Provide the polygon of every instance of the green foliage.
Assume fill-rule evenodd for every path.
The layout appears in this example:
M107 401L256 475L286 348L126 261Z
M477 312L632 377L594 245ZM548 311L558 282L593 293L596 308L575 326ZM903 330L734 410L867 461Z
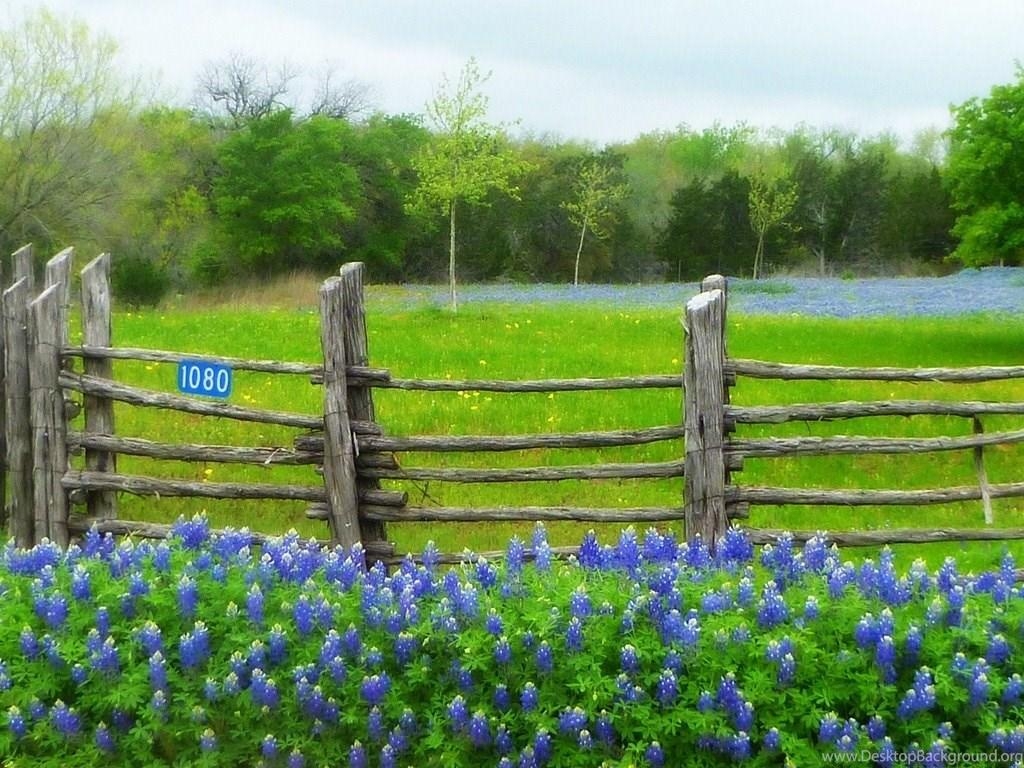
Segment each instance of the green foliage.
M960 241L952 256L965 265L978 266L995 263L1018 264L1024 252L1024 138L1024 68L1018 66L1016 82L993 87L987 98L973 98L953 109L955 123L950 133L952 143L946 175L957 217L954 232Z
M221 243L245 269L260 274L270 274L299 266L322 266L340 261L337 255L342 245L341 226L354 219L361 184L353 168L344 161L344 150L352 139L350 127L345 122L317 116L296 125L287 109L250 122L223 142L218 151L219 174L213 183L212 203L217 216L217 233Z
M575 182L573 197L563 202L562 206L566 211L571 222L581 230L574 264L573 285L579 284L580 261L583 250L585 237L588 231L597 239L607 239L611 234L610 227L617 221L619 205L629 192L629 186L621 180L621 157L593 156L582 159Z
M835 753L944 751L948 754L1012 752L1024 745L1024 684L1018 671L1023 645L1024 601L1013 581L1013 559L982 575L962 574L952 558L933 574L919 561L900 573L887 552L856 565L818 536L799 549L788 537L759 553L735 530L725 537L717 556L652 530L640 537L629 528L604 547L592 533L585 536L576 562L556 563L541 525L526 542L510 541L503 566L471 558L449 571L407 560L396 570L365 569L362 552L324 551L290 535L252 550L246 531L210 535L204 517L175 522L171 543L117 543L93 533L66 556L51 545L0 553L6 617L0 628L0 759L12 766L256 766L408 764L430 766L498 765L502 755L556 767L640 766L819 765L842 761Z
M153 261L140 256L125 256L114 260L112 264L111 281L114 297L119 301L130 307L155 306L162 300L171 287L171 281L166 269Z
M81 22L65 20L43 7L29 12L10 27L0 29L0 253L34 240L41 251L75 240L80 247L102 239L97 221L105 221L111 214L112 203L120 200L124 192L120 181L126 166L124 130L134 99L130 85L122 80L115 67L116 44L110 37L95 35Z
M435 130L434 139L413 157L413 166L419 178L418 186L410 198L411 208L416 211L436 210L449 218L449 279L451 308L456 310L456 205L461 202L471 205L483 205L492 189L518 200L519 193L514 180L529 169L529 164L508 147L502 127L487 123L488 99L481 89L490 76L481 73L475 60L471 58L464 67L457 83L453 84L445 77L427 108L427 117Z

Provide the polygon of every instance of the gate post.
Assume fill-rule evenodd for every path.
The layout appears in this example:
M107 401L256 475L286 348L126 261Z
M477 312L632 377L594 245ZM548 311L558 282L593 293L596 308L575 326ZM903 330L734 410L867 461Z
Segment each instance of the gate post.
M29 281L22 277L6 290L2 296L3 330L5 338L5 385L6 416L4 427L6 437L7 465L10 481L10 497L9 516L10 534L19 548L30 548L34 542L34 525L32 479L32 464L33 458L30 407L28 320Z
M351 262L343 265L340 271L343 299L343 322L340 331L345 351L345 360L347 366L367 366L369 362L364 295L364 264L360 262ZM349 419L375 422L374 405L371 388L348 382L346 395ZM369 542L386 542L385 522L360 520L360 535L365 548ZM358 498L362 497L363 492L381 488L377 480L359 478L356 469L357 480L356 485Z
M332 540L346 548L350 548L361 541L358 514L358 493L356 485L355 450L354 436L351 428L347 392L346 350L342 332L345 320L344 284L342 277L332 277L323 283L319 292L320 305L321 339L324 362L324 478L327 495L329 522Z
M685 477L684 504L686 539L692 543L698 535L712 552L728 528L725 501L726 469L723 450L725 433L724 412L725 395L724 362L725 293L718 288L700 293L686 304L684 323L684 428L685 450L684 473Z

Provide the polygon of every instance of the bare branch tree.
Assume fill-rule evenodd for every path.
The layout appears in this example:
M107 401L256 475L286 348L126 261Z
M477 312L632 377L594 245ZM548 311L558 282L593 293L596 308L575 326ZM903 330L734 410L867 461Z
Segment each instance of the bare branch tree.
M330 64L325 64L317 73L311 102L308 112L310 116L321 115L333 118L351 120L370 110L372 106L373 89L367 84L352 78L339 81L336 70Z
M271 71L267 65L248 55L232 52L226 59L207 63L199 76L194 106L198 112L206 114L214 119L226 117L233 127L239 127L251 120L258 119L288 106L285 100L292 82L299 73L286 61L275 71Z

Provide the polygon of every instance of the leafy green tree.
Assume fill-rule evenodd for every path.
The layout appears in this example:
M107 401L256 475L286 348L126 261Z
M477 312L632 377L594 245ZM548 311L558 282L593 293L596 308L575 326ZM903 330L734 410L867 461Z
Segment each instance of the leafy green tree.
M459 202L474 205L486 204L489 191L496 190L517 200L518 189L513 180L529 169L526 162L508 147L502 127L487 122L488 99L481 90L490 76L481 73L475 60L471 58L464 67L457 82L451 83L446 76L426 109L427 117L435 132L434 139L413 157L413 165L419 177L419 185L410 199L413 208L419 210L435 209L447 216L449 223L449 282L450 304L453 311L457 310L456 279L456 211Z
M756 236L756 245L752 273L753 279L758 279L763 268L766 237L770 231L785 226L788 218L795 207L798 197L796 188L785 169L779 167L771 168L763 166L749 176L749 188L748 199L750 224Z
M0 250L8 251L32 239L45 250L65 238L76 240L80 246L93 232L94 220L108 216L123 191L119 182L127 163L124 132L137 97L133 86L120 75L115 62L116 46L110 38L93 34L82 22L62 20L46 9L31 12L12 27L0 29Z
M354 218L361 190L356 171L344 161L343 149L350 139L351 127L342 121L317 116L296 125L289 110L282 110L252 121L221 144L218 159L221 172L213 183L212 200L220 236L244 268L266 275L294 266L319 267L336 259L342 245L341 228ZM231 265L213 264L218 269Z
M606 239L611 233L610 227L617 219L617 207L629 191L629 186L621 181L621 171L601 156L591 156L582 161L574 186L572 198L561 203L570 219L580 230L579 239L574 262L573 285L578 286L580 261L588 229L596 239Z
M954 232L960 241L952 256L966 265L977 266L994 263L1021 263L1024 252L1024 66L1018 65L1015 83L993 86L988 97L983 99L973 98L953 109L954 125L950 132L951 149L945 174L957 216Z

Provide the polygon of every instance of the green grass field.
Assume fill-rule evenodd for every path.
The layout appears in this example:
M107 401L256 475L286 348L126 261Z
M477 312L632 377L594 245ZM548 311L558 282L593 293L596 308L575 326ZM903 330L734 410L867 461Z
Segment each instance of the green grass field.
M368 290L368 323L371 363L404 378L539 378L679 372L683 345L679 310L587 306L468 305L455 316L433 308L403 309L394 289ZM738 357L827 364L921 366L1018 364L1024 344L1024 319L1013 316L975 316L946 319L852 320L732 315L729 325L729 353ZM428 393L376 390L377 418L388 434L490 434L615 429L680 423L680 393L673 390L546 394ZM115 344L253 358L319 362L320 355L315 293L299 291L273 306L237 300L114 314ZM736 484L808 487L912 489L974 484L976 479L969 451L920 455L749 460ZM614 506L679 505L680 479L465 485L438 483L388 484L408 490L412 504L456 506L512 504ZM788 383L741 379L731 398L736 405L890 398L1012 400L1024 398L1024 383L956 384ZM758 527L825 530L984 525L980 502L938 507L882 508L753 507L749 523ZM205 509L215 524L325 537L326 525L304 519L304 504L121 497L121 518L165 521ZM118 405L117 434L177 442L290 446L296 430ZM502 454L402 455L403 465L510 466L577 464L600 461L665 461L682 457L681 441L621 449L537 451ZM513 533L528 534L529 525L497 524L392 524L388 534L401 551L418 551L432 538L443 551L501 549ZM917 417L740 429L739 436L856 434L900 436L969 434L972 425L965 419ZM117 467L121 472L196 479L317 484L321 481L311 468L272 468L157 462L122 456ZM236 373L231 403L314 414L321 412L321 390L302 377ZM897 547L900 557L925 557L932 565L955 553L974 569L997 563L1003 544ZM175 390L175 365L118 361L117 379L164 391ZM1022 448L985 449L990 482L1010 482L1022 479ZM1024 503L996 500L996 526L1024 527ZM548 524L554 544L577 544L587 525ZM986 418L986 431L1020 428L1020 417ZM1022 544L1007 545L1018 557L1024 553Z

